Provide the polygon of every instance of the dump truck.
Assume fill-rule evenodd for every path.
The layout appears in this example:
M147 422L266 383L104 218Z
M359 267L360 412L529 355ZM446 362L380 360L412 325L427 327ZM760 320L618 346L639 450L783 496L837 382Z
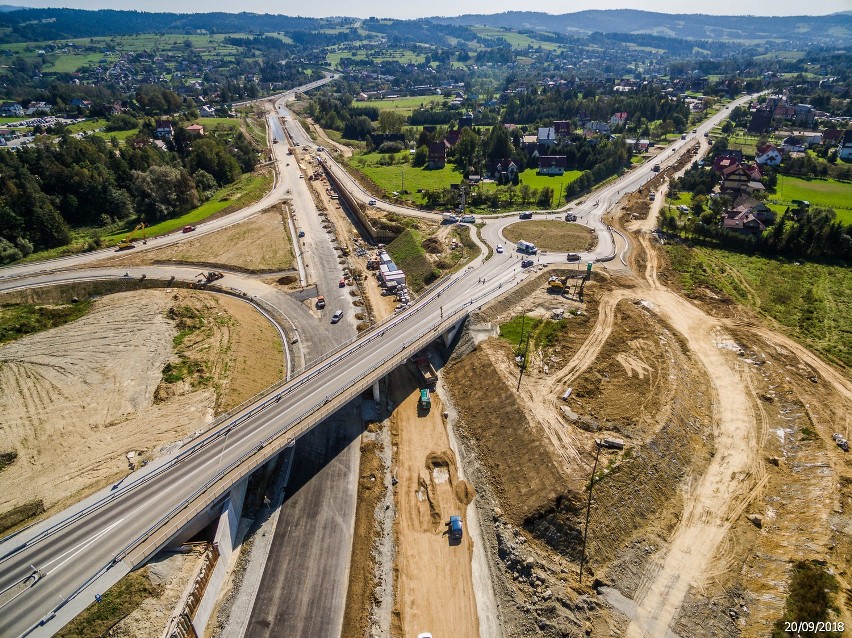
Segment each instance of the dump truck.
M427 355L420 355L415 357L414 362L423 378L427 388L434 389L438 379L439 378Z
M429 390L424 388L420 390L420 397L418 405L419 410L424 412L428 412L431 408L431 399L430 395Z
M463 536L463 525L461 517L458 515L451 515L449 522L449 538L456 540L461 540Z

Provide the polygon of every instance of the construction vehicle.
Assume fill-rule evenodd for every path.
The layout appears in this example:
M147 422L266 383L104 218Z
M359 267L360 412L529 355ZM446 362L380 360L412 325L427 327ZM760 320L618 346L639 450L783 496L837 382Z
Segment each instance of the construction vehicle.
M216 271L209 271L205 273L203 271L197 274L196 277L203 277L204 280L197 283L209 284L224 277L223 273Z
M419 355L414 358L414 362L423 378L427 388L434 389L438 379L438 376L427 355Z
M135 227L125 238L118 243L116 251L120 251L134 248L135 246L134 242L136 233L141 230L143 244L147 243L145 232L146 225L143 221Z
M458 515L451 515L449 522L449 535L450 539L457 540L461 540L463 536L463 525L461 517Z
M530 242L522 241L517 242L517 248L518 252L519 252L531 255L535 254L539 251L536 246Z
M847 439L839 433L835 433L831 436L839 448L840 447L843 451L848 451L849 447Z
M561 278L555 276L551 276L548 280L548 290L555 292L560 292L560 293L564 290L567 283L567 277Z
M425 388L420 390L420 398L418 404L418 408L423 412L428 412L431 408L431 401L429 389Z

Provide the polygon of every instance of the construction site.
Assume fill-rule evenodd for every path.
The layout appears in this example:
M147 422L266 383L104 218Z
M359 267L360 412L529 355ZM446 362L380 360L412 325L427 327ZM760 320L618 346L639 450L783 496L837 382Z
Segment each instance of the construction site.
M748 311L725 302L687 300L667 273L667 260L653 231L663 195L653 202L642 192L624 195L606 219L626 240L619 259L604 263L533 264L506 294L474 311L452 343L427 348L381 381L378 395L363 396L350 416L357 434L351 480L357 493L349 563L338 566L345 593L342 636L525 637L605 636L756 637L770 635L785 611L795 561L817 561L837 580L834 619L852 627L852 468L843 442L851 435L852 385L848 376ZM4 453L0 510L6 532L15 531L113 483L207 428L214 418L287 376L285 350L303 343L234 294L212 294L237 274L265 289L292 296L313 316L328 321L321 283L300 280L299 258L311 266L320 258L307 253L291 203L277 205L237 225L164 248L118 252L108 264L117 268L179 266L200 270L195 284L154 289L52 288L5 298L2 303L60 306L72 298L95 297L90 311L78 320L0 345L0 452ZM302 147L288 156L305 173L320 225L335 248L341 288L353 302L353 329L361 330L392 316L408 303L372 273L381 251L321 168L317 155ZM125 614L96 635L158 638L185 606L212 548L201 538L131 574L145 584ZM229 636L246 610L238 600L242 584L259 577L251 553L273 537L275 504L289 497L272 472L250 485L239 550L206 635ZM407 224L421 234L429 265L454 273L488 254L475 229L420 219ZM589 232L574 230L569 250L585 251L597 241ZM360 211L387 229L400 221L367 206ZM668 178L684 164L655 177L645 188L664 195ZM78 625L64 635L84 635Z

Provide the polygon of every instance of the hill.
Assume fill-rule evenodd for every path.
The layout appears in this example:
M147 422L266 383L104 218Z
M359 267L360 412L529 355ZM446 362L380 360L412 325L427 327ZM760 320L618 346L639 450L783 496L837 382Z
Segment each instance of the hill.
M525 29L544 32L583 35L595 32L648 34L695 40L761 41L774 40L788 41L799 44L830 43L843 46L852 44L852 16L847 12L821 16L764 17L760 16L721 16L698 14L668 14L636 10L590 10L558 15L535 12L507 12L493 15L471 14L449 18L438 17L430 18L434 22L464 26L483 26L512 29Z

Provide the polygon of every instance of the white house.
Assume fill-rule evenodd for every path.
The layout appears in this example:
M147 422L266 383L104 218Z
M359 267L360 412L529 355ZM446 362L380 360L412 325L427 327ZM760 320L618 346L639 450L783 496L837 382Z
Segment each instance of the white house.
M200 106L199 113L200 117L215 117L215 110L211 106L207 105Z
M842 160L852 160L852 130L846 130L840 140L838 148L838 158Z
M757 148L755 159L756 162L761 165L776 166L780 164L783 158L781 152L772 144L765 144Z
M20 104L14 103L5 103L0 106L0 116L13 117L20 117L24 115L24 111Z

